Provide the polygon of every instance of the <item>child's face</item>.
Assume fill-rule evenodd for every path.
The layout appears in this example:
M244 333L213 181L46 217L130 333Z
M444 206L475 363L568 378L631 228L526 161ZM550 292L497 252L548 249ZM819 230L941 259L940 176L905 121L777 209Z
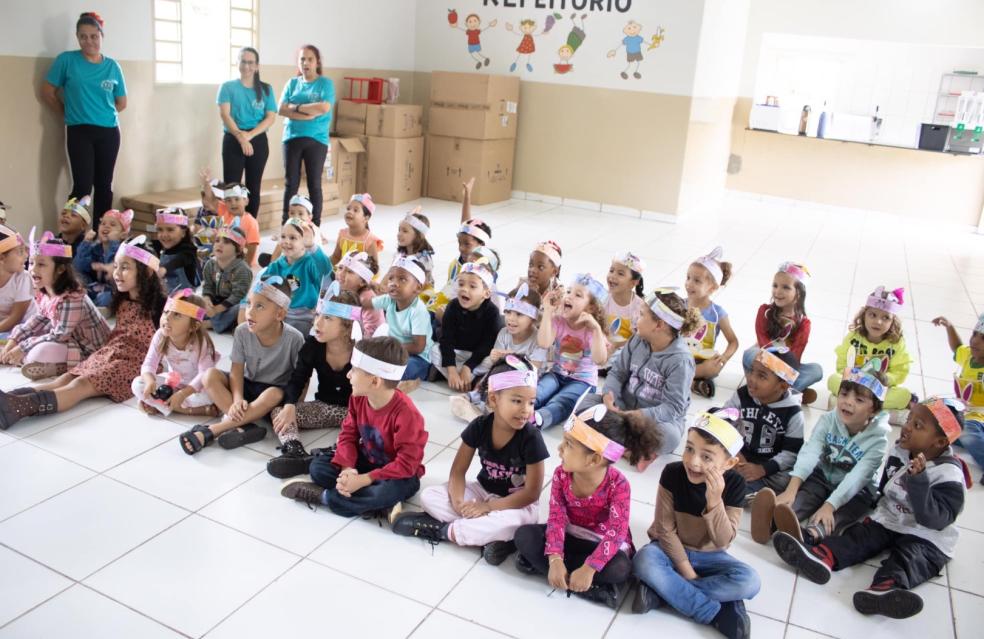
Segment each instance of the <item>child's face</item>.
M292 261L298 259L303 256L305 250L302 232L294 224L285 224L282 228L280 238L280 247L285 257Z
M637 23L631 22L624 27L623 33L629 36L633 36L638 35L641 31L641 25Z
M365 396L378 385L379 378L361 369L352 367L347 375L352 387L352 396L359 397Z
M365 210L360 201L354 200L347 205L344 217L345 222L351 232L361 234L367 228L368 222L368 218L365 214Z
M44 255L37 255L31 260L30 267L30 271L32 280L35 290L50 289L56 277L56 266L52 257Z
M480 19L475 16L469 16L465 22L467 29L473 30L479 28L480 24Z
M496 417L504 422L515 430L521 430L528 423L534 411L534 405L536 397L536 389L528 387L517 387L489 393L489 404Z
M169 249L175 247L182 239L188 228L172 224L168 224L164 223L157 226L157 239L164 248Z
M642 339L651 343L657 340L665 330L665 326L647 306L641 311L637 325L637 335Z
M23 270L26 250L22 245L9 250L0 257L0 267L5 273L12 274L19 272Z
M708 473L717 472L723 473L734 467L738 460L737 456L732 458L718 442L709 442L692 430L688 428L685 448L682 456L682 460L688 480L694 484L700 484L705 482L705 478Z
M780 399L788 387L786 383L760 362L754 361L751 369L746 375L746 380L749 393L753 398L763 404L769 404Z
M477 275L470 273L461 273L457 279L458 288L457 299L460 305L467 310L473 310L478 308L490 295L490 291L483 281Z
M290 206L288 212L289 218L298 219L307 222L312 221L312 214L303 206L295 204Z
M116 217L104 217L100 221L98 234L100 241L104 242L109 241L118 241L122 239L124 232L122 225Z
M314 337L320 343L327 343L341 338L350 334L351 330L351 326L345 326L346 322L338 317L318 314L314 323Z
M399 305L405 305L410 303L416 296L419 293L421 285L413 275L403 268L396 267L392 267L387 274L387 291L391 298Z
M339 266L336 271L336 276L341 290L357 293L366 286L366 282L356 273L352 270L344 266Z
M138 266L137 262L131 258L120 254L115 258L113 277L117 290L122 293L126 293L132 291L137 290Z
M244 214L247 202L247 198L235 196L225 197L224 201L232 214L236 216L240 216Z
M59 217L59 232L70 235L83 233L88 226L83 219L69 210L61 210Z
M688 297L700 300L706 299L717 287L709 271L703 266L699 264L691 264L687 271L685 287Z
M579 284L575 284L567 289L562 299L561 316L570 322L576 321L582 313L586 311L590 302L591 298L590 294L584 286Z
M788 274L783 272L777 272L774 276L772 284L772 300L780 310L792 310L795 306L798 295L795 285L796 280Z
M857 392L853 389L845 389L839 391L837 398L837 409L838 417L849 430L861 430L871 419L875 414L873 398L867 393Z
M984 363L984 334L975 331L971 336L969 343L972 358L976 364Z
M462 262L466 262L476 248L481 245L480 241L466 233L458 233L457 236L459 253Z
M181 338L189 334L192 328L192 323L196 321L185 315L172 311L165 310L161 316L160 323L160 327L165 335L170 338Z
M582 444L569 433L565 432L561 441L558 447L558 453L564 471L572 473L581 472L591 469L603 462L601 456L595 453Z
M237 245L231 240L225 238L221 238L213 244L212 250L213 256L222 261L231 260L237 255Z
M407 248L411 246L415 239L416 230L407 223L405 222L400 222L397 234L397 242L399 247Z
M504 318L505 328L510 335L524 335L531 331L534 321L532 317L513 311L505 311Z
M937 422L929 408L919 403L911 405L907 422L901 427L899 443L900 447L911 452L911 456L929 451L934 448L945 448L949 442L938 427Z
M621 263L613 262L610 267L607 279L607 285L611 294L620 293L633 290L635 282L632 278L632 271L628 267Z
M866 307L864 313L863 322L869 341L873 342L877 342L881 341L891 328L894 316L885 311L871 307Z
M262 294L250 292L247 298L247 304L245 314L248 330L253 333L262 332L271 328L284 318L286 311Z
M539 251L533 251L530 255L528 266L527 278L531 286L535 287L541 295L546 291L549 286L551 281L557 274L557 268L549 258L543 253Z
M531 34L535 31L536 27L535 23L529 22L525 22L520 24L520 29L523 34Z

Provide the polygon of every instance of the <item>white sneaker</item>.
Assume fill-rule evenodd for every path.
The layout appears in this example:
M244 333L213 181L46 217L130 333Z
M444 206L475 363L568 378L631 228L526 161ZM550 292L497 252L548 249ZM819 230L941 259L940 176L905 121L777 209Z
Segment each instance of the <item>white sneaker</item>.
M450 409L453 416L468 423L481 416L481 412L475 405L471 403L466 395L456 395L449 398Z

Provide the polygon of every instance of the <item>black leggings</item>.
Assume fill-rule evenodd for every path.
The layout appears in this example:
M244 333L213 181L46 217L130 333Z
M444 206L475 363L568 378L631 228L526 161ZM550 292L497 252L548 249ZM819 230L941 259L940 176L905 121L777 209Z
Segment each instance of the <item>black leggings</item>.
M244 155L238 139L230 133L226 132L223 137L222 145L223 179L225 183L240 182L245 170L245 185L249 192L249 198L246 210L254 216L258 218L262 177L269 154L268 138L265 132L258 135L250 140L253 147L253 155L248 157Z
M313 205L312 220L316 225L320 225L322 206L322 197L321 181L328 149L327 145L309 137L298 137L287 141L283 145L283 153L285 169L285 187L282 218L282 222L286 222L288 217L289 201L297 193L300 181L300 173L302 160L305 168L309 198Z
M546 524L532 524L519 527L515 533L514 542L519 552L541 575L549 575L549 560L544 553L546 542ZM586 560L596 549L598 542L578 538L569 533L565 535L563 560L568 572L572 572L582 566ZM609 561L601 571L595 574L593 583L621 584L628 580L632 572L632 562L624 551L619 550Z
M112 181L121 140L119 127L104 127L92 125L67 126L67 148L72 175L73 185L70 197L80 198L91 194L93 198L92 211L92 228L97 228L102 214L112 208L113 200Z

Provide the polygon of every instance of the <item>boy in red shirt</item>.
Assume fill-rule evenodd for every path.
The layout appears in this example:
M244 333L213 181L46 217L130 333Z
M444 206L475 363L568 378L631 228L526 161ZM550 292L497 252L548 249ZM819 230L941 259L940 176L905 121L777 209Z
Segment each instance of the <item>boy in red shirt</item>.
M298 481L287 484L280 493L284 496L305 503L326 505L336 514L347 517L385 513L391 523L402 510L402 502L418 492L425 470L421 460L428 437L422 416L411 400L396 388L406 368L407 353L399 341L389 336L361 340L355 345L352 356L352 368L348 374L352 387L347 416L342 423L335 450L325 448L313 458L309 471L313 482Z

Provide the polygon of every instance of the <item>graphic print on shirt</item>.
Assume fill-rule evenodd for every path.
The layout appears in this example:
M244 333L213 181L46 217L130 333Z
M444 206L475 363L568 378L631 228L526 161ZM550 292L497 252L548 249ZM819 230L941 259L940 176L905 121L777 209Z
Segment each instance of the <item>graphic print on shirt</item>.
M296 292L300 288L301 284L300 279L296 275L292 274L286 277L286 283L289 287L292 294Z
M786 428L776 413L770 410L765 410L761 407L754 406L740 408L741 418L738 427L742 434L746 444L750 446L755 442L755 430L761 417L761 428L758 439L758 444L756 448L759 453L768 455L776 452L775 445L780 435L785 435Z
M508 480L511 485L508 492L512 493L524 487L526 478L525 471L526 466L522 464L522 460L510 459L508 465L495 462L481 456L480 460L485 473L489 479L495 481Z
M578 337L571 335L567 335L561 339L559 346L558 353L559 360L558 364L563 371L568 375L573 375L577 370L579 361L584 357L590 357L590 350L586 344Z
M848 438L834 433L827 433L825 439L824 447L820 458L825 462L845 471L851 471L864 454L864 450L859 447Z
M889 359L889 366L891 358L895 355L896 351L893 347L882 348L872 347L869 352L868 344L863 343L859 338L855 337L850 340L851 345L855 348L856 355L853 367L862 367L866 362L874 357L883 357ZM848 361L848 365L852 364Z
M384 441L381 433L374 425L366 424L357 426L360 436L359 445L363 455L370 464L376 467L380 467L384 466L390 462L390 458L386 455Z
M637 364L632 364L628 388L629 393L637 396L640 401L646 401L654 403L658 403L663 399L664 391L666 384L666 379L655 370L641 367Z

